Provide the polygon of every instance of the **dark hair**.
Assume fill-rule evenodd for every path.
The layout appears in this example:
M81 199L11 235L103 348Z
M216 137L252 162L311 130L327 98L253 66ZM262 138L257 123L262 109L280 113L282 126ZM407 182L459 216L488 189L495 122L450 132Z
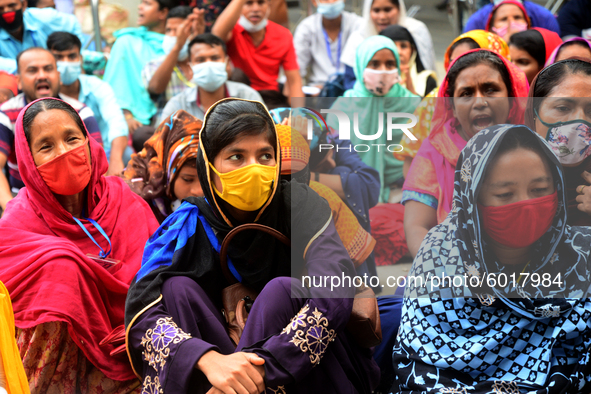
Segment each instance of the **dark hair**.
M399 9L400 9L400 7L399 0L388 0L390 3ZM372 7L373 5L373 0L372 1Z
M513 90L509 73L505 65L499 57L498 55L486 50L480 50L468 54L457 59L457 60L450 68L447 73L448 85L446 95L452 98L455 90L455 84L458 76L464 69L481 64L487 64L500 73L509 93L509 97L513 97Z
M50 98L42 100L36 102L29 107L23 115L23 127L25 136L30 148L31 143L30 138L31 126L34 120L39 113L55 109L67 112L84 134L87 135L85 127L80 117L74 108L73 108L68 104L58 99Z
M227 54L227 50L225 42L220 38L210 33L204 33L196 36L191 40L188 46L189 52L190 52L193 45L198 44L206 44L212 47L215 46L221 46L224 54Z
M34 51L42 51L50 54L54 60L55 62L55 58L53 54L48 50L44 48L38 47L32 47L24 50L19 53L16 58L17 68L17 73L20 73L20 60L22 56L26 53Z
M167 20L168 19L174 18L187 19L190 14L191 16L192 10L193 9L189 6L176 6L170 10L167 16Z
M591 52L591 45L585 43L585 42L579 40L575 40L573 41L569 41L562 44L559 48L556 54L557 59L559 55L562 50L567 47L572 46L579 46L585 48Z
M519 49L527 52L531 57L535 59L539 67L543 68L547 56L545 48L545 43L542 35L539 31L532 29L522 31L514 34L510 37L509 44Z
M165 8L169 10L169 11L174 8L178 5L178 0L156 0L159 6L159 10L161 10Z
M533 86L530 88L533 92L533 107L536 112L538 111L541 104L545 98L550 96L555 88L558 87L567 76L577 74L582 74L591 77L591 63L583 60L575 59L567 59L555 63L543 69L538 75Z
M547 163L552 170L553 176L556 176L555 171L555 167L548 156L548 152L542 148L542 141L525 126L520 127L514 128L506 132L490 163L486 166L488 169L492 168L494 164L502 155L513 151L519 148L534 152L545 162ZM483 179L488 175L485 172Z
M262 103L237 100L229 100L216 105L214 109L208 113L206 122L200 136L203 146L210 162L212 162L222 149L234 142L240 136L256 136L265 133L274 149L276 151L276 136L274 123ZM279 152L275 152L276 158L279 162ZM199 161L200 153L197 157Z
M471 50L480 48L480 45L473 39L469 37L465 37L453 43L448 50L449 57L457 47L463 44L467 44L470 48Z
M73 34L63 31L51 33L47 39L46 45L48 50L63 51L70 50L75 47L80 51L81 49L81 42L79 38Z

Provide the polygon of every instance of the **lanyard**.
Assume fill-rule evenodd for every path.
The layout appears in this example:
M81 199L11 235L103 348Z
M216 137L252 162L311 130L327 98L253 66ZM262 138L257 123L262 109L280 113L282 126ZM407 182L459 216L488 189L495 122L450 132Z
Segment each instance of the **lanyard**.
M330 60L332 65L336 68L337 73L340 67L341 47L341 42L342 32L339 32L338 38L337 51L337 56L336 65L334 60L333 59L331 47L329 38L327 33L325 29L323 29L323 32L327 49L328 56Z
M80 220L74 217L73 218L86 234L95 244L101 251L99 254L100 258L104 259L108 257L111 252L112 248L111 242L108 236L97 222L92 219L88 218L83 218L87 220L102 234L109 244L109 249L107 253L98 243L85 227Z
M177 66L176 65L173 69L179 78L187 87L192 88L196 86L194 83L186 79L182 72L179 70Z

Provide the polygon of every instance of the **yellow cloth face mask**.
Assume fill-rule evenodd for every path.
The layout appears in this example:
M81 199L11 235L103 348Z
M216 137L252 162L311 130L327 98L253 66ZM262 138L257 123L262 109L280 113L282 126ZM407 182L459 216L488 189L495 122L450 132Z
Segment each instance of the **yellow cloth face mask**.
M222 192L218 191L214 184L212 185L214 190L219 197L234 207L243 211L255 211L262 207L270 196L276 173L276 166L269 166L258 164L253 164L225 173L220 173L209 163L210 168L218 175L221 181L223 190Z

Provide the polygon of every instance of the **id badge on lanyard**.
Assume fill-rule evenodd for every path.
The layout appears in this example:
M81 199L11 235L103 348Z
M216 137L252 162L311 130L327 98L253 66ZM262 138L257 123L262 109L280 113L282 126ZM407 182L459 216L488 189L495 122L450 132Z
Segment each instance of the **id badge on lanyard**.
M74 217L73 218L86 234L100 250L99 255L90 254L86 254L89 258L110 272L115 271L115 268L121 261L107 257L111 254L112 246L110 239L98 223L92 219L88 218L83 218L90 222L101 234L106 239L109 244L109 250L105 251L98 243L82 223L81 221Z

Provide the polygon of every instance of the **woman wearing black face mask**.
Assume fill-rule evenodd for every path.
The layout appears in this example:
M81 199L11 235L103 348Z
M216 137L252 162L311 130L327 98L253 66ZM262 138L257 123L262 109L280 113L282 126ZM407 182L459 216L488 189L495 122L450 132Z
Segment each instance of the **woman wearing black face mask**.
M525 124L546 139L563 166L566 185L569 220L570 225L591 225L591 188L587 187L591 182L591 103L589 92L591 88L591 63L582 59L568 59L552 64L541 71L532 82L525 117Z
M586 227L570 227L567 223L565 183L561 165L549 146L531 130L524 126L498 125L482 131L469 141L459 158L456 169L453 208L446 220L428 233L413 263L409 278L417 278L407 284L400 329L393 353L393 364L397 367L397 382L394 392L402 393L439 391L461 393L562 393L589 392L591 331L588 322L591 312L589 297L591 230Z

